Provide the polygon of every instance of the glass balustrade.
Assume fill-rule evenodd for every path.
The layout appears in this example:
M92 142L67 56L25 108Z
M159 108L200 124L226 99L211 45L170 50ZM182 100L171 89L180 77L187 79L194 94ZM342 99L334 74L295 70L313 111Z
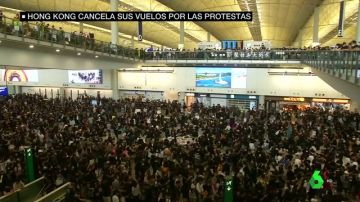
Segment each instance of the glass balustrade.
M281 50L196 50L192 51L158 50L152 50L149 46L149 50L137 49L133 49L126 47L112 44L108 42L101 41L94 39L94 36L80 36L74 33L70 33L65 30L59 30L54 28L50 25L46 28L39 22L21 22L15 19L3 18L0 22L0 32L7 35L11 35L31 39L78 48L107 54L115 56L122 56L132 60L139 60L143 61L148 60L156 61L175 60L235 60L243 60L296 61L300 61L305 64L315 67L321 67L334 74L344 75L348 78L355 78L357 82L360 76L359 64L360 50Z

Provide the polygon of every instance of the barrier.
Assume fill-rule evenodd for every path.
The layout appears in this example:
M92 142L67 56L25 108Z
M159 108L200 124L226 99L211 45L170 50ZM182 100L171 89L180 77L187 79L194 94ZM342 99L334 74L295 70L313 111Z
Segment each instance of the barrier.
M44 177L41 177L34 181L25 185L21 190L18 190L10 194L0 197L0 202L32 202L36 199L39 194L43 189L45 185L45 181L46 181Z
M49 193L34 202L56 202L65 201L67 193L68 193L68 189L70 188L71 183L69 182L65 184Z

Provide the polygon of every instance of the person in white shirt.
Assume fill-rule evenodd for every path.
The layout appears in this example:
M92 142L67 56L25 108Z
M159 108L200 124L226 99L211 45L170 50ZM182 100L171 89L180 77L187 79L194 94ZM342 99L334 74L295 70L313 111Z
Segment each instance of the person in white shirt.
M120 202L120 200L118 196L118 193L114 193L114 195L112 197L112 202Z

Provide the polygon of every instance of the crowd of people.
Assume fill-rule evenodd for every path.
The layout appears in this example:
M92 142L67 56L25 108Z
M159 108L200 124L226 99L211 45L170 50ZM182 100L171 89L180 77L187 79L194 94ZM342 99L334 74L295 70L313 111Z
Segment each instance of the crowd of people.
M0 182L0 195L7 194L22 187L26 180L23 153L24 146L30 146L34 151L36 176L45 176L51 184L49 191L66 182L72 182L69 201L77 201L84 199L96 201L195 201L199 202L222 201L224 196L224 179L232 179L234 201L294 202L316 200L324 201L352 201L360 199L360 174L359 170L360 150L360 114L343 110L328 110L313 108L302 110L280 111L253 110L243 111L236 108L228 108L219 106L205 107L196 102L190 109L175 101L152 101L141 99L123 99L115 100L106 98L46 99L38 95L17 94L0 101ZM322 189L312 189L308 182L315 170L319 170L324 182ZM178 140L186 136L192 140L182 143Z

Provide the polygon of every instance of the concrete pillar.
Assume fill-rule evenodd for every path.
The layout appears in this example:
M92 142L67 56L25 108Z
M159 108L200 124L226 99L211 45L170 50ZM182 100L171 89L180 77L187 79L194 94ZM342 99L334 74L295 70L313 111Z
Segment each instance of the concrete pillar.
M183 49L184 47L184 43L185 39L184 38L185 34L184 21L180 21L180 38L178 48Z
M118 98L119 100L119 94L118 79L118 73L117 69L113 69L111 73L112 73L111 83L113 96L113 99L117 100Z
M298 42L299 48L302 48L303 44L302 46L303 42L302 44L303 40L303 30L302 28L299 32L299 41Z
M58 94L59 92L59 96L62 100L62 98L66 98L66 95L65 88L61 87L60 86L59 90Z
M358 102L352 100L351 103L350 107L350 111L357 112L359 112L360 110L360 106Z
M111 43L117 45L118 45L118 22L116 21L111 21ZM118 0L110 0L110 11L117 12L118 10Z
M15 94L21 94L22 93L21 90L21 86L16 85L15 88Z
M319 43L319 35L318 37L319 29L319 15L320 11L319 7L315 7L314 11L314 15L313 30L313 43Z
M265 109L265 96L263 95L259 95L259 98L258 109L261 110Z
M135 43L134 40L134 36L132 36L131 39L131 48L134 49L135 48L135 44L134 46Z
M185 103L185 92L179 92L178 101L180 103L184 105Z
M207 42L210 42L211 40L211 36L210 32L207 32Z
M79 25L79 32L82 32L83 34L83 22L80 22Z
M359 43L360 45L360 2L358 8L357 24L356 41L358 45Z
M15 86L11 85L8 85L6 86L8 90L8 94L11 95L16 94Z

